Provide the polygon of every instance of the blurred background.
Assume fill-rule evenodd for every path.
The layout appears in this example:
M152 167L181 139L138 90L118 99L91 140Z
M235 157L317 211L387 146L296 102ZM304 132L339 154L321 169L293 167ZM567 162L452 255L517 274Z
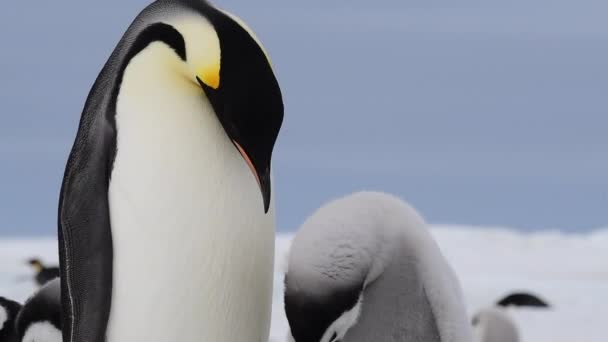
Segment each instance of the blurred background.
M551 311L520 310L512 313L525 341L571 341L604 342L608 306L608 139L608 2L602 0L435 1L431 0L309 0L297 3L277 0L217 0L213 3L239 15L253 28L270 53L283 92L286 114L273 160L279 233L293 232L310 213L328 200L358 190L383 190L405 198L432 223L432 233L460 277L470 314L515 290L532 291L551 304ZM5 3L0 13L0 272L0 295L23 301L37 286L34 279L41 267L57 264L55 239L58 195L65 165L85 99L97 75L127 27L149 0L63 1L22 0ZM282 340L288 327L282 309L282 273L291 235L278 235L272 334L276 342ZM30 257L39 257L45 265L27 264Z
M390 191L413 203L430 222L512 227L521 230L556 229L573 232L587 231L608 224L608 2L602 0L428 1L332 1L310 0L296 4L275 0L218 0L214 3L240 15L257 33L270 52L284 95L286 115L274 159L274 167L279 231L294 230L321 202L356 190L369 189ZM61 179L83 105L92 83L128 25L149 0L89 2L69 1L19 1L6 4L0 14L0 40L3 44L0 60L0 236L51 235L56 231L56 210Z

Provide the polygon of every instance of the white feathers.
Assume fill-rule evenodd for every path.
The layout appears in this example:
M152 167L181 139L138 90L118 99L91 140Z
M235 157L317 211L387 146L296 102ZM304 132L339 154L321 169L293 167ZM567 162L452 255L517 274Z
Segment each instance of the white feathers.
M4 327L5 322L9 319L7 309L0 305L0 329L1 331Z
M181 63L182 68L170 70L171 71L181 73L183 77L190 80L198 86L196 79L197 74L205 70L214 70L219 80L219 71L221 63L221 51L219 38L216 31L208 20L202 15L195 13L185 13L170 18L166 20L168 24L172 25L183 37L186 48L186 63Z
M355 325L359 317L361 311L362 301L362 297L361 295L356 305L351 309L345 312L336 320L331 324L323 336L320 342L335 342L343 339L345 334L351 327Z
M519 334L516 326L513 320L502 309L490 307L482 310L474 316L473 321L475 336L475 342L519 342Z
M271 301L274 242L274 221L273 204L268 214L264 214L262 198L256 181L245 162L229 140L200 87L165 66L170 65L178 67L181 62L171 49L161 43L153 43L131 61L125 72L117 104L117 151L109 192L114 254L114 282L111 313L108 331L108 342L133 341L260 341L268 337Z
M323 298L336 292L359 287L363 283L365 300L361 303L361 297L355 308L338 317L325 331L321 342L326 342L335 332L343 336L345 342L372 340L395 341L408 338L446 341L471 342L471 332L458 279L429 232L426 223L414 209L396 197L382 193L361 192L330 202L322 207L306 220L294 238L290 254L289 267L285 282L287 296ZM308 319L301 315L289 319Z
M21 342L62 342L62 336L61 331L49 322L44 322L37 322L29 326L24 335Z

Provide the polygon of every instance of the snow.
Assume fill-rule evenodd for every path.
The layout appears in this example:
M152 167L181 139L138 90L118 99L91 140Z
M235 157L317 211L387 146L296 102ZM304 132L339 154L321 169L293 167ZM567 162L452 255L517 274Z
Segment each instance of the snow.
M502 228L489 228L436 225L431 230L446 257L451 263L461 280L470 315L483 307L490 305L507 293L518 290L528 291L537 294L552 305L551 310L509 308L508 313L514 319L520 331L523 342L558 342L565 341L604 342L608 340L605 326L608 321L608 228L584 234L566 234L556 231L524 233ZM28 258L36 256L49 263L57 262L56 243L53 239L0 239L0 295L21 301L25 300L34 290L34 283L30 279L32 272L25 263ZM282 277L291 238L290 234L277 235L271 342L284 342L288 326L283 312L282 295Z

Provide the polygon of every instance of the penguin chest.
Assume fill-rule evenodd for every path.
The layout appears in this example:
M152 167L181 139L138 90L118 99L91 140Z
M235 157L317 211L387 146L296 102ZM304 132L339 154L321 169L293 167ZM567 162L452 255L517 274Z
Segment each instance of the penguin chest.
M39 341L50 342L62 342L62 335L60 330L48 321L43 321L41 322L35 322L30 325L25 332L23 337L22 337L21 341L26 342L35 342Z
M169 100L165 90L154 94L147 93L144 101L135 94L119 97L116 119L117 133L117 150L110 181L109 194L112 237L114 255L112 301L108 333L108 342L135 341L260 341L268 334L272 285L274 238L274 219L273 208L265 215L261 195L255 179L245 162L229 140L208 103L199 93L188 94L188 88Z

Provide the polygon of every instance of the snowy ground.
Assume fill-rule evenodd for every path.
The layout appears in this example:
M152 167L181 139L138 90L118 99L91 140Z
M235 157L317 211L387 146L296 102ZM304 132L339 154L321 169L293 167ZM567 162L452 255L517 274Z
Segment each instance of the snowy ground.
M509 309L510 313L515 319L520 329L524 342L603 342L608 341L606 326L608 322L608 229L584 235L566 235L556 232L547 232L530 234L518 233L504 229L486 229L452 226L434 226L432 231L443 251L461 279L470 313L493 302L504 294L514 290L526 290L539 294L553 305L553 310ZM27 258L36 255L49 262L56 262L56 243L48 239L36 240L0 240L0 295L23 301L34 289L32 282L23 279L30 274L25 262ZM278 235L277 242L275 288L271 341L284 341L287 326L282 307L282 270L285 265L290 235Z

